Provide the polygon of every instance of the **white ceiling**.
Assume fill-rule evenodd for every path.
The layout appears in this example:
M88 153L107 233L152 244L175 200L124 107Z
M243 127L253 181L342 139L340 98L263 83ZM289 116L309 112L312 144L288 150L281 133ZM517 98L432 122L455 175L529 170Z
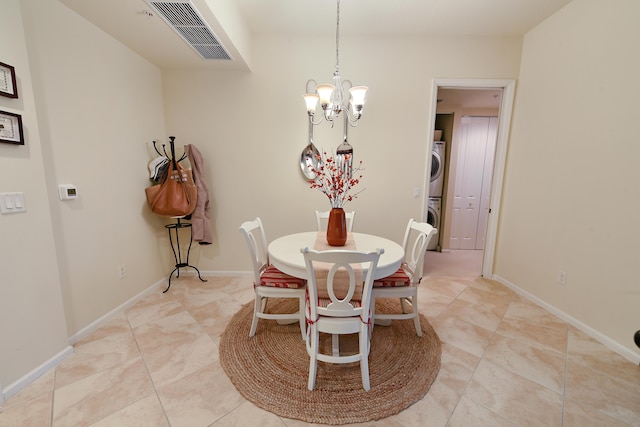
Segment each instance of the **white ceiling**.
M571 1L570 0L343 0L340 4L340 35L408 35L521 36ZM235 42L230 35L237 34L244 29L254 35L274 34L290 36L321 35L336 35L336 0L190 0L210 25L215 34L231 54L236 57ZM153 10L144 0L58 0L65 5L161 68L238 68L244 65L228 61L214 60L204 61L157 15L150 17L144 12Z
M340 5L341 34L388 35L426 35L433 34L456 35L522 35L572 0L391 0L341 0ZM258 33L303 34L331 34L335 33L336 8L337 4L336 0L236 0L242 13L253 30Z

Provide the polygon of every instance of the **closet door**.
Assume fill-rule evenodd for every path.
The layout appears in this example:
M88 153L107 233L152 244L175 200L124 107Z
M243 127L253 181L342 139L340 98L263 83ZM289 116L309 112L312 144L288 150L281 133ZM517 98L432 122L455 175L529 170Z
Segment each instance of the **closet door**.
M482 185L480 197L480 208L478 214L476 241L475 249L484 249L486 237L486 233L491 196L492 173L494 168L495 152L497 137L498 117L488 117L488 121L489 119L484 162L484 166L482 178Z
M453 249L483 249L484 245L490 197L491 177L492 173L497 133L497 117L462 117L461 122L461 136L458 141L458 166L455 180L450 242L449 247Z

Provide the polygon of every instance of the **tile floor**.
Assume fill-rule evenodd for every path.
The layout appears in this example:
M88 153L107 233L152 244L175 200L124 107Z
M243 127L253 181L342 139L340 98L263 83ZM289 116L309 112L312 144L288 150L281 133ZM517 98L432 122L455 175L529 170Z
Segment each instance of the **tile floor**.
M468 258L468 253L427 254L427 275L420 286L421 311L429 319L443 342L442 366L437 378L424 398L399 414L383 420L360 425L400 427L421 426L640 426L640 368L554 316L494 281L477 278L481 264L477 256L458 264L459 258ZM170 293L149 296L76 345L72 356L4 403L0 418L0 426L91 426L210 427L233 426L300 426L306 423L282 418L260 409L243 398L230 383L218 361L218 342L227 321L243 304L253 299L250 279L238 277L210 277L206 284L190 276L172 281Z

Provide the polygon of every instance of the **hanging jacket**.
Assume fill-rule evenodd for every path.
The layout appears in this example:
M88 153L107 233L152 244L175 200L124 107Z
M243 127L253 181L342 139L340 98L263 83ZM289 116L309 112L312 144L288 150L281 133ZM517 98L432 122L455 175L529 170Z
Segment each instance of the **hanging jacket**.
M204 167L203 156L194 144L185 145L185 151L191 165L194 179L197 189L197 201L196 208L191 215L192 228L193 236L193 240L199 242L200 245L212 244L212 229L210 219L210 199L204 171Z

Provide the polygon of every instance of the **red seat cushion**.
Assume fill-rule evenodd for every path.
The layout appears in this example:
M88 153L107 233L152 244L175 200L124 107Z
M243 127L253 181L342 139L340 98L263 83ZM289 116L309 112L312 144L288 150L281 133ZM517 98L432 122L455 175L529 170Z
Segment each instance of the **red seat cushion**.
M397 287L410 286L411 280L409 276L401 266L396 272L391 275L385 277L374 281L373 286L374 288L387 287Z
M263 286L295 289L302 288L306 285L306 280L294 277L284 273L273 266L269 265L262 274L260 285Z

